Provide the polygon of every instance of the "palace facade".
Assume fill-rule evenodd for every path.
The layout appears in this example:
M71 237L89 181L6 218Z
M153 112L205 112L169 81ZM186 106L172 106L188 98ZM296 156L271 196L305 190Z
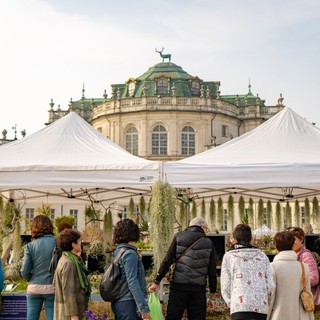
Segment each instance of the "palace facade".
M84 87L81 99L76 101L71 100L65 109L55 108L52 100L50 104L48 124L60 118L70 111L75 111L104 135L131 153L147 159L165 161L182 159L219 145L229 140L237 137L255 128L281 110L284 106L281 93L276 105L269 105L257 95L252 94L250 82L248 88L248 93L242 94L224 95L220 93L220 81L207 81L197 76L191 75L175 64L170 61L167 62L163 61L151 67L139 77L129 77L124 83L111 85L111 93L110 98L105 91L103 98L86 98Z

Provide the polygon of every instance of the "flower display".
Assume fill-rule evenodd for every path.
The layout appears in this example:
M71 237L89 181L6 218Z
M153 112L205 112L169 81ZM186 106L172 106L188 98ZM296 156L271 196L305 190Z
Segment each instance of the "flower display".
M83 316L82 320L106 320L108 317L109 316L105 313L100 316L99 316L92 311L90 310L86 310L83 315Z

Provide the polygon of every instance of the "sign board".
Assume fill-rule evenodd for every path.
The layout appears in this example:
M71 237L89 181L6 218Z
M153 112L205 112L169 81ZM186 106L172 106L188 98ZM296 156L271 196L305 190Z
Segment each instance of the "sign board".
M2 300L3 306L2 311L0 314L0 320L8 319L13 320L26 320L27 318L27 307L26 296L23 294L3 294L2 296Z

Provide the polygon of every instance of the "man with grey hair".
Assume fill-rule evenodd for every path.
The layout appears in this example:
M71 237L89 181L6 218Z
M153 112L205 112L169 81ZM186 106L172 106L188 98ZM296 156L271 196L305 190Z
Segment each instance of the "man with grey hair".
M206 220L201 217L196 217L190 221L189 226L186 230L178 232L173 239L165 257L162 262L154 282L149 288L149 292L158 292L160 282L166 274L171 264L175 263L176 265L170 285L169 299L166 317L165 320L175 320L182 319L185 310L187 310L188 320L205 320L206 314L206 292L207 276L209 280L209 288L212 299L219 297L216 293L217 280L216 273L216 264L215 249L212 241L205 234L208 230L208 226Z

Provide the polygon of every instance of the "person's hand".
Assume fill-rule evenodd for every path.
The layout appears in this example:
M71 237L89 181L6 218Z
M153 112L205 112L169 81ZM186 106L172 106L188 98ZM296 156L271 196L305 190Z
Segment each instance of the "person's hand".
M221 295L218 293L210 293L210 299L212 300L216 300L221 298Z
M153 283L148 289L149 292L153 292L158 293L159 287L159 285L155 283Z
M152 319L150 317L150 313L145 313L143 314L142 315L142 319L145 320Z
M72 315L70 318L70 320L79 320L79 316L77 315Z

